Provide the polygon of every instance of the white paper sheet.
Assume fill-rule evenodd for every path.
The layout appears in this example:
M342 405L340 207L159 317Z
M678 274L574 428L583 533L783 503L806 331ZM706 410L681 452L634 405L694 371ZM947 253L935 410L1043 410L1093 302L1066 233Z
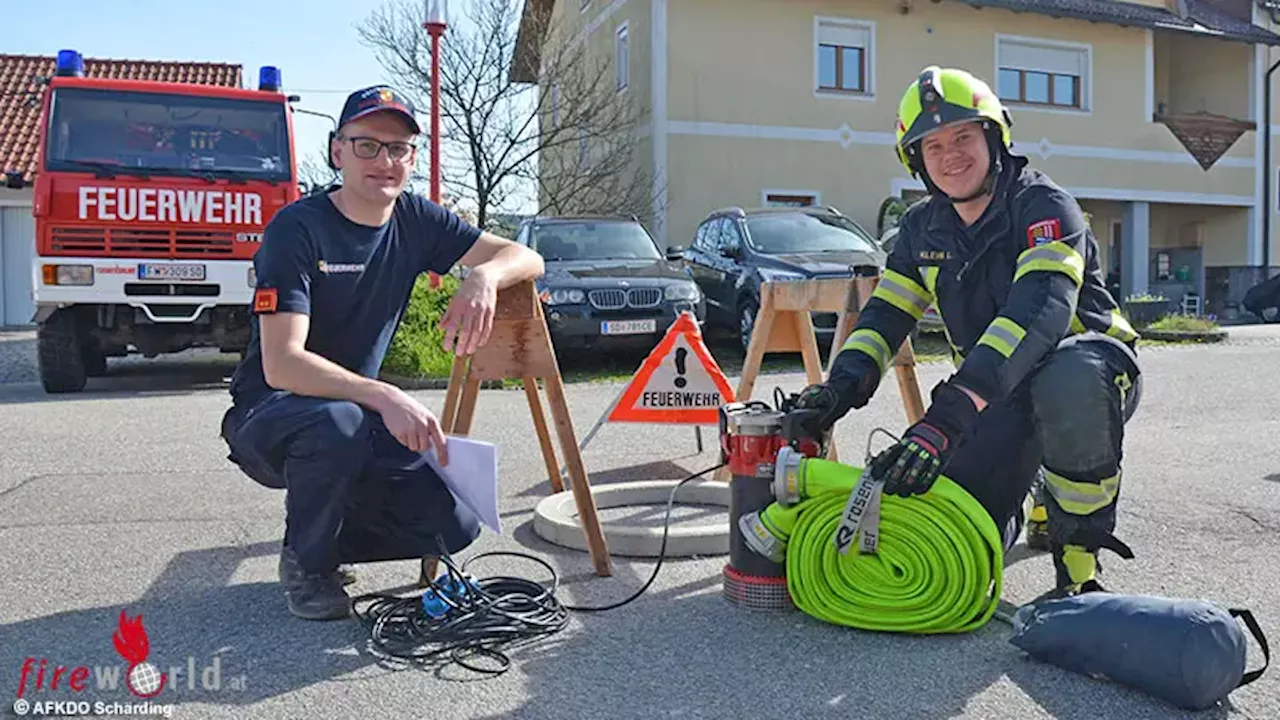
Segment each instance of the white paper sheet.
M438 473L456 500L464 505L477 515L481 522L495 532L502 534L502 525L498 507L498 480L496 447L492 444L463 437L447 436L449 465L441 468L434 448L422 457Z

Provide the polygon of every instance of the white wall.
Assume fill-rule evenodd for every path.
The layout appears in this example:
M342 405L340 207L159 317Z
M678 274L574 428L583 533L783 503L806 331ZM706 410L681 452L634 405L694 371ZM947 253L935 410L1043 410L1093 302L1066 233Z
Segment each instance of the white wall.
M34 256L35 233L31 205L31 191L27 189L22 191L0 190L0 326L28 326L35 311L32 301L32 260Z

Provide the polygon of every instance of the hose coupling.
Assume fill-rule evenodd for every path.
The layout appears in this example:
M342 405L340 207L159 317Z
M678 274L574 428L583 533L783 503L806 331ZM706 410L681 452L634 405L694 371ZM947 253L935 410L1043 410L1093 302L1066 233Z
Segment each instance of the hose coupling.
M801 463L805 456L790 446L784 446L778 450L775 465L775 471L772 486L772 492L777 502L783 505L793 505L801 501L800 474Z
M762 511L756 511L742 515L737 521L744 541L751 550L775 563L784 563L786 558L787 541L770 530L762 519Z

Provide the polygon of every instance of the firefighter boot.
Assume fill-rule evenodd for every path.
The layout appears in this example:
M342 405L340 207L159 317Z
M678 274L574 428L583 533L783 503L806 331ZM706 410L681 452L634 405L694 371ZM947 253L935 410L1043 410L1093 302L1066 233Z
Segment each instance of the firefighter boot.
M1028 548L1044 551L1051 550L1048 529L1048 516L1044 498L1045 488L1045 477L1043 468L1039 468L1029 494L1029 499L1031 507L1027 515L1026 530L1026 540Z
M1097 580L1101 568L1096 549L1092 550L1081 545L1065 544L1067 545L1054 545L1052 549L1056 580L1055 588L1044 597L1066 597L1089 592L1107 592Z

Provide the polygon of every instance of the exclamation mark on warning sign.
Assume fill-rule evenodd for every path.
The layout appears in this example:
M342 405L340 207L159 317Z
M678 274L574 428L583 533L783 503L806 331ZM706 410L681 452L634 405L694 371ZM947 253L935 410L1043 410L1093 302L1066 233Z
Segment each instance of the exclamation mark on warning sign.
M677 388L682 388L687 384L687 380L684 376L686 372L686 357L689 351L684 348L677 348L675 355L675 363L678 375L673 382Z

